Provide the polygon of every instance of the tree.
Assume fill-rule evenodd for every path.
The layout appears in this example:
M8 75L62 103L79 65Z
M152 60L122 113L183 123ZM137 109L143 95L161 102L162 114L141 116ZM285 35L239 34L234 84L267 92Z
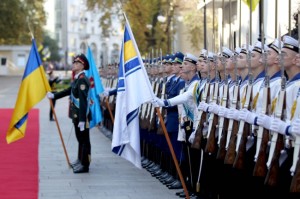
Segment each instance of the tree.
M109 37L112 31L110 30L111 24L111 15L119 15L120 20L124 21L123 15L120 8L121 5L120 2L122 3L122 9L126 14L130 23L131 27L137 43L142 54L145 54L151 51L151 49L162 49L162 52L167 53L173 53L171 52L167 52L169 47L168 42L168 37L170 40L170 24L173 12L170 12L170 0L125 0L121 1L105 0L87 0L87 5L88 9L92 10L98 8L103 14L99 20L99 24L102 28L103 32L103 37ZM158 14L163 14L167 15L168 20L164 23L160 23L157 19Z
M1 0L0 3L0 45L10 45L31 44L31 34L28 27L30 26L33 34L38 43L40 43L42 39L42 32L43 26L46 21L44 9L44 0Z
M43 41L41 46L39 46L39 50L41 57L42 60L45 61L60 61L61 59L60 54L59 56L59 51L58 42L50 37L47 33L44 32L43 37Z

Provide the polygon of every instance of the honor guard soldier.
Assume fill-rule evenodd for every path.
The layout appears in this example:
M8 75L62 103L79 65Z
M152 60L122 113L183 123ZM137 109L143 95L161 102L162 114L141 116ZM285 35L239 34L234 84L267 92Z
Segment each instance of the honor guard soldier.
M91 159L91 148L89 130L89 123L91 119L91 114L89 108L88 96L90 85L89 81L85 75L84 70L89 70L89 62L84 54L81 54L74 57L72 69L75 73L74 81L72 83L70 87L62 91L55 93L48 92L47 97L51 99L59 99L66 96L70 96L71 104L70 108L72 121L74 126L76 136L78 143L78 153L77 160L69 165L73 168L73 173L84 173L89 172L89 167Z
M197 110L197 105L194 99L194 95L193 94L195 86L198 84L200 79L197 73L196 65L198 58L188 52L184 57L182 67L180 72L180 76L185 82L185 87L183 93L175 97L164 100L157 98L152 102L154 106L161 107L169 107L177 105L182 104L184 108L182 113L182 117L181 126L185 129L186 137L185 146L186 144L185 151L185 159L182 167L182 171L186 181L187 181L187 187L191 192L195 192L195 188L193 180L193 172L195 164L192 164L193 159L192 157L190 144L188 141L189 136L193 131L193 125L195 117L195 113Z
M185 84L183 80L179 77L179 70L183 62L184 54L180 52L176 52L169 60L165 65L165 70L167 73L166 91L165 94L166 98L171 98L175 97L180 94L181 89L183 89ZM182 144L177 140L178 136L179 123L178 116L179 118L178 109L176 105L175 106L165 107L166 113L165 122L166 128L168 133L177 159L180 163ZM163 141L163 145L167 154L169 175L173 176L174 180L168 183L168 189L177 189L182 188L181 182L179 180L176 170L174 162L172 159L170 151L164 137ZM166 175L164 178L166 179Z
M297 102L299 97L300 83L300 69L297 63L297 54L299 51L298 41L292 37L286 35L283 38L283 43L282 52L284 55L281 59L286 73L289 80L286 82L285 95L285 99L286 109L282 118L276 118L269 116L260 114L257 119L257 123L272 131L284 136L284 141L282 151L279 153L280 157L280 165L278 173L279 176L275 186L272 187L272 196L284 196L285 198L289 198L289 190L291 182L292 177L290 169L291 169L293 162L293 158L294 140L296 135L294 130L292 130L293 123L295 120L295 127L299 116L299 108L296 108L300 105ZM273 158L276 154L275 152L271 152L272 144L271 143L269 156ZM278 96L276 107L278 105L280 100ZM272 167L272 164L269 166Z

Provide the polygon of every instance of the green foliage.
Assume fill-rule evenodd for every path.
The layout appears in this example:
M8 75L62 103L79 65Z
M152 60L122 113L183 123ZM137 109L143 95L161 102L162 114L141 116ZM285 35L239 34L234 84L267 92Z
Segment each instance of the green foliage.
M112 22L110 16L115 15L119 16L120 20L124 22L124 19L122 11L125 12L128 19L130 23L132 30L141 54L145 55L152 50L150 49L157 50L161 48L163 53L172 53L166 51L170 51L170 41L168 46L168 38L170 39L170 32L171 20L173 16L173 12L170 9L170 0L125 0L121 1L105 0L87 0L87 6L90 10L94 10L96 8L100 10L104 13L100 19L99 25L103 28L103 37L109 37L112 32L110 28ZM165 23L161 23L157 20L157 16L161 13L168 18ZM122 10L120 9L122 6Z
M53 61L60 61L61 58L59 54L59 49L57 41L53 39L46 33L44 33L43 36L43 41L41 46L39 46L39 52L42 60L44 61L48 61L52 62ZM48 52L50 53L47 53Z
M31 44L31 34L28 27L29 25L31 28L31 30L38 43L42 41L42 28L46 21L44 9L44 0L1 0L0 3L0 45L16 45Z

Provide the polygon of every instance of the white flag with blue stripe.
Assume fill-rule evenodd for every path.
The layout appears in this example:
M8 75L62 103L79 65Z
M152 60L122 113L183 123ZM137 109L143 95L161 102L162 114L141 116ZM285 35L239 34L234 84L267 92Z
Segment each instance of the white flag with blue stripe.
M140 138L139 125L139 108L143 103L148 102L154 99L154 94L151 86L138 49L129 24L125 16L126 21L125 24L124 34L120 56L119 71L118 78L117 93L115 117L112 142L112 151L134 164L136 167L141 168Z

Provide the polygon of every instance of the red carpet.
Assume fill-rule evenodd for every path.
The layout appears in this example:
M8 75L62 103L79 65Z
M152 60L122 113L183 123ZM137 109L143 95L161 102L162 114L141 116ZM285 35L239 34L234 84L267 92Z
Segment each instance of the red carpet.
M28 117L27 127L25 137L17 141L10 144L6 144L6 134L11 118L14 109L0 109L0 199L38 199L38 174L39 170L38 165L38 154L39 132L39 109L33 109L29 112Z

